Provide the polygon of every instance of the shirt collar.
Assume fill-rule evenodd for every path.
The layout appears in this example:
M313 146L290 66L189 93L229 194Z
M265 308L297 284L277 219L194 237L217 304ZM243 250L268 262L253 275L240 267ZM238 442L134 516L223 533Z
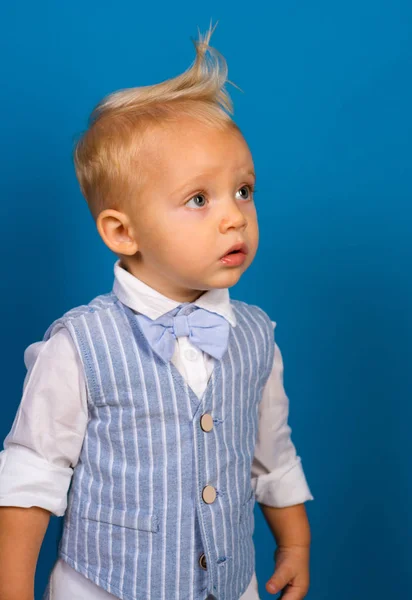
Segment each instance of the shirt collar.
M118 260L114 266L115 281L114 282L113 291L121 302L133 310L144 315L153 320L158 318L174 309L182 304L165 296L140 280L123 268ZM230 302L229 292L227 288L208 290L197 299L193 304L199 307L223 316L233 327L236 326L236 318Z

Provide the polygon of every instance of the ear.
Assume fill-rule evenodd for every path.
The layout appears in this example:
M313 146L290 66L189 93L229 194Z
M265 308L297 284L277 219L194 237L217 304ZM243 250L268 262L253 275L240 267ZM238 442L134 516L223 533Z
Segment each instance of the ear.
M96 223L98 231L105 244L117 255L121 254L131 256L135 254L138 250L138 243L134 236L134 231L126 214L112 209L108 209L101 212L98 216Z

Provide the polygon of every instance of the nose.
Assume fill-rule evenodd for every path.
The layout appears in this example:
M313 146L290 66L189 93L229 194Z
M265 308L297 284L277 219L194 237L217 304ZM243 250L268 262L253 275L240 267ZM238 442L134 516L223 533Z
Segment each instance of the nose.
M225 213L220 222L219 229L220 233L226 233L226 231L232 228L235 229L245 229L247 226L247 220L245 215L240 209L236 202L232 201L229 206L226 207Z

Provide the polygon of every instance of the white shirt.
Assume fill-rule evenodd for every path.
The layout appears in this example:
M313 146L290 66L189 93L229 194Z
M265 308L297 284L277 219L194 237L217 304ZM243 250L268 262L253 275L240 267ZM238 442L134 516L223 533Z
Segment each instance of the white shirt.
M47 341L37 342L27 347L24 357L27 370L21 402L11 429L4 442L4 451L0 453L0 506L41 507L60 517L67 508L67 494L74 468L78 462L86 430L88 418L86 383L81 361L70 335L63 327ZM288 399L283 388L283 364L279 347L275 345L273 369L264 390L259 412L259 425L251 476L257 501L270 506L283 507L302 503L312 498L300 461L290 437L291 430L288 424ZM155 319L177 307L180 303L164 296L123 269L118 261L115 265L114 292L122 302L136 312ZM212 372L214 362L210 357L193 346L186 336L177 339L172 361L198 397L202 396ZM54 591L53 600L73 600L77 598L99 600L113 598L59 559L53 569L52 580ZM227 289L214 289L204 293L194 304L223 316L235 327L236 321ZM248 590L241 600L258 599L255 575Z

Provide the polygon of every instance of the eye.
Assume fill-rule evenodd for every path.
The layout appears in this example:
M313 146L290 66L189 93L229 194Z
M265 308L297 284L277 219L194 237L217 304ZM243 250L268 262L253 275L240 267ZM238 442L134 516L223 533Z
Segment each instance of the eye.
M188 207L193 201L192 207L199 208L203 208L206 204L206 199L204 195L202 194L197 194L189 200L186 204Z
M253 192L253 189L248 185L244 185L246 186L242 186L238 191L237 194L240 194L240 199L245 200L249 200Z

